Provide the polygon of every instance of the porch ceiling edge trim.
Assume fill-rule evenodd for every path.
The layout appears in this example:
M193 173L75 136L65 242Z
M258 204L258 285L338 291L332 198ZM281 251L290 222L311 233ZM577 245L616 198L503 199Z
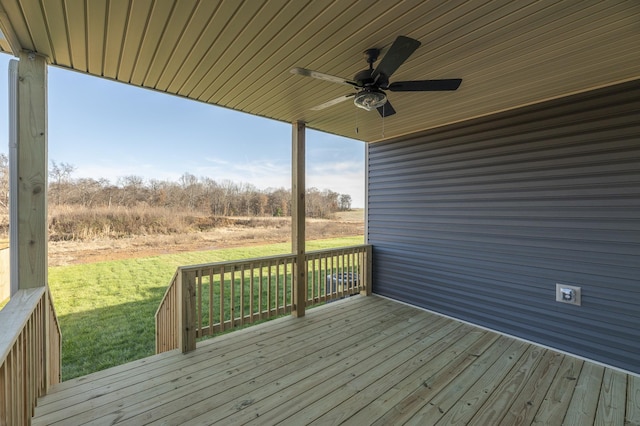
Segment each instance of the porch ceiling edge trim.
M425 129L419 132L409 133L405 133L392 138L375 140L376 141L363 141L364 143L395 142L422 136L435 130L445 128L449 126L466 122L506 112L513 111L531 106L542 104L550 101L567 98L577 95L635 81L640 82L640 75L605 84L593 86L582 90L578 90L550 97L537 101L525 103L507 108L500 109L486 113L458 120L451 121L444 124ZM307 127L314 129L311 125Z
M0 3L0 30L4 40L10 49L10 53L12 53L15 57L22 50L22 46L20 44L13 28L10 23L9 19L4 9ZM0 44L4 43L3 42L2 38L0 38ZM7 51L6 50L3 46L3 50Z

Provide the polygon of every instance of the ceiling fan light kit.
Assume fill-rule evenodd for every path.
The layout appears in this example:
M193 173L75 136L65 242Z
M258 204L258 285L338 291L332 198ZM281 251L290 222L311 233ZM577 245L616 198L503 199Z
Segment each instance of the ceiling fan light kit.
M379 90L369 90L365 89L355 95L354 104L358 107L370 111L377 108L381 107L387 103L387 98L385 93Z
M347 79L303 68L295 68L290 71L295 74L346 85L357 89L357 92L344 95L336 99L331 100L310 109L315 111L322 110L354 97L354 104L358 107L369 111L376 109L383 118L395 114L395 110L389 101L384 90L395 92L453 91L458 89L463 79L419 80L394 82L389 85L389 78L413 53L421 45L419 41L403 36L398 36L374 70L373 63L377 61L381 49L372 48L364 52L365 59L369 65L368 69L358 72L352 81Z

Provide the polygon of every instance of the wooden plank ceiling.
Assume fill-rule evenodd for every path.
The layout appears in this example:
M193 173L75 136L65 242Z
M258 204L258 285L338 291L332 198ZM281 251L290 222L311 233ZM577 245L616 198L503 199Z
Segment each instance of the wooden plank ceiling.
M640 2L623 0L462 1L385 0L381 1L310 0L227 1L199 0L0 0L0 51L10 53L19 48L45 54L53 65L286 122L302 120L311 128L366 141L375 141L417 132L450 123L640 77ZM349 87L290 74L291 67L303 67L350 79L367 66L362 53L366 48L388 48L399 34L418 39L423 45L396 72L390 81L463 77L463 84L457 92L407 93L387 92L397 114L382 120L377 112L357 109L350 100L317 112L309 108L353 91Z

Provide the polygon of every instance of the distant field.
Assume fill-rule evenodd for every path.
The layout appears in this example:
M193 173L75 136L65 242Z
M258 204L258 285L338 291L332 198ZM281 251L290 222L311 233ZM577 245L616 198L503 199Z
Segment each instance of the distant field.
M62 240L49 242L49 266L59 266L73 264L144 257L173 253L277 243L291 241L291 217L229 217L221 218L216 228L172 234L152 233L144 235L131 235L119 238L100 236L87 240ZM364 217L362 208L357 210L335 213L331 219L307 219L306 240L314 240L359 235L364 241Z
M353 209L351 210L338 212L333 215L336 220L348 222L364 222L364 209Z
M140 258L53 267L49 268L49 282L57 313L60 320L63 338L62 357L64 381L69 379L152 355L155 347L155 329L154 314L170 280L178 266L266 256L291 252L289 243L276 244L171 254ZM360 236L309 241L306 249L311 250L362 244L364 239Z

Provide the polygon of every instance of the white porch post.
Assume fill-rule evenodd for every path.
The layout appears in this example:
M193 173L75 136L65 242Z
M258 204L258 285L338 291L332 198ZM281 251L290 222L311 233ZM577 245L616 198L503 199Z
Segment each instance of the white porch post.
M13 198L18 206L10 220L11 226L17 226L16 240L9 243L18 249L12 251L12 256L17 255L17 273L18 289L41 287L47 285L47 245L48 241L47 210L48 155L47 142L47 62L45 57L32 53L22 52L18 55L17 124L16 140L17 157L15 166L17 170L17 182L13 185L17 194Z
M292 315L296 317L301 317L305 315L307 273L307 269L305 259L305 242L306 240L305 229L305 133L306 127L304 122L294 122L292 134L292 203L291 207L292 225L292 251L296 256L296 263L294 268L296 279L293 294L293 304Z

